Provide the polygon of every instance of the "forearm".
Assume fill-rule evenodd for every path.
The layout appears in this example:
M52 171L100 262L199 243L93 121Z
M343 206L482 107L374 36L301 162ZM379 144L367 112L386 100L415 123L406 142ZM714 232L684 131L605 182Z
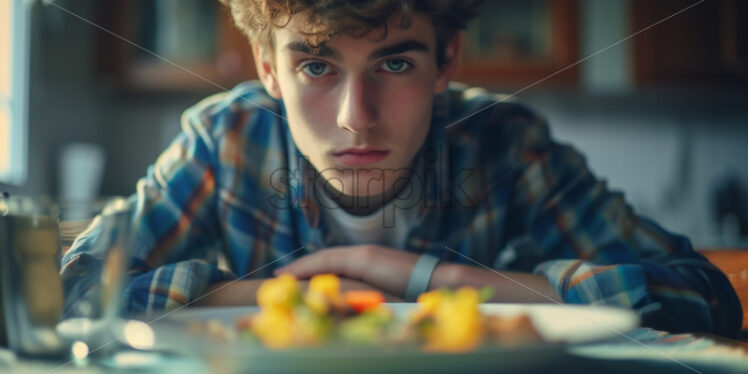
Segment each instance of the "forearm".
M248 280L221 282L210 285L203 294L194 304L196 306L232 306L253 305L257 305L256 296L256 292L260 285L265 279L248 279ZM306 282L302 281L304 288Z
M542 275L518 272L494 271L471 266L451 263L441 263L434 271L429 286L430 290L442 288L458 288L463 286L482 287L490 287L495 291L490 302L521 303L537 303L562 302L561 298L547 279Z
M256 292L260 285L265 279L251 279L247 280L217 283L208 287L205 292L194 304L196 306L232 306L253 305L257 305ZM350 290L375 290L382 291L366 283L351 279L341 278L341 291L344 292ZM402 302L401 298L383 291L386 302ZM308 280L300 280L299 283L302 292L306 290L308 286Z

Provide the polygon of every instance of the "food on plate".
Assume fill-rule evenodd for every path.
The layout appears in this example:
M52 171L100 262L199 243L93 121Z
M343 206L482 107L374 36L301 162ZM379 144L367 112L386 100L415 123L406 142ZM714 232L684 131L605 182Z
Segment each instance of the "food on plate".
M490 298L490 289L477 289L467 286L456 290L441 289L424 293L418 298L416 308L405 318L397 318L393 311L384 303L384 296L378 291L367 290L341 291L340 279L334 274L317 275L310 280L306 291L302 292L299 282L291 275L285 274L263 282L257 292L259 312L243 316L235 322L236 337L251 340L257 340L268 348L277 350L291 347L316 346L337 341L369 345L412 345L431 351L457 353L472 350L487 342L508 345L528 344L543 341L528 315L507 316L486 315L480 311L480 303ZM233 335L213 325L202 329L224 340Z

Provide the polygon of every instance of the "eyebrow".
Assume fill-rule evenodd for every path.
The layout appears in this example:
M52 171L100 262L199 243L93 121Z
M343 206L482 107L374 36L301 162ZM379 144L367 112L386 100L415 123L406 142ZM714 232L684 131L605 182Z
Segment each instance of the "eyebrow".
M403 53L413 51L417 52L424 53L428 52L429 48L424 44L415 40L407 40L405 41L399 42L392 45L383 47L373 52L369 57L369 59L375 59L391 55Z
M369 59L372 60L391 55L399 54L412 51L423 53L429 52L429 48L424 44L415 40L407 40L383 47L376 50L370 54ZM341 60L341 54L337 51L329 47L323 43L318 47L314 47L303 41L294 41L286 44L285 49L319 57L325 57L337 60Z
M341 58L340 54L336 51L330 48L324 43L317 47L314 47L307 43L303 41L295 41L288 43L285 47L285 49L319 57L326 57L338 60L342 59Z

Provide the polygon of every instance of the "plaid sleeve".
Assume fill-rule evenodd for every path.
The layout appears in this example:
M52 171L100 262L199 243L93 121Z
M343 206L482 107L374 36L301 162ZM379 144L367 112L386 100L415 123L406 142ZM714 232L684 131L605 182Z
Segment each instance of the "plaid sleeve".
M646 326L671 331L701 331L733 336L739 331L742 315L737 296L725 276L702 256L695 252L687 238L669 233L653 222L637 215L625 202L622 194L610 191L604 182L596 179L589 170L583 157L572 148L552 141L544 121L535 119L527 124L518 158L522 166L516 187L515 211L527 212L516 217L522 221L534 254L540 260L533 271L546 276L566 302L607 304L629 307L639 311Z
M217 216L215 167L216 147L206 115L206 105L198 105L185 112L182 118L182 131L149 169L147 175L138 182L136 194L129 199L134 208L130 272L131 280L126 289L126 310L133 313L163 311L188 302L200 296L209 283L232 278L229 272L219 270L216 264L222 241ZM97 266L94 251L98 229L95 223L86 235L80 236L62 260L62 268L66 290L77 289L79 295L95 283L91 277L93 267Z
M216 136L212 131L214 118L209 118L207 114L216 98L210 98L185 112L182 118L182 131L172 143L159 157L146 176L137 183L137 206L135 210L134 241L131 271L133 278L126 291L131 300L126 305L131 312L149 312L167 310L194 300L201 295L210 283L232 278L231 273L217 269L217 259L223 245L217 211L216 170L218 166Z
M124 307L128 312L149 313L171 310L184 305L202 295L207 287L212 283L234 278L232 274L220 269L212 263L199 259L192 259L164 265L154 269L133 276L123 294Z

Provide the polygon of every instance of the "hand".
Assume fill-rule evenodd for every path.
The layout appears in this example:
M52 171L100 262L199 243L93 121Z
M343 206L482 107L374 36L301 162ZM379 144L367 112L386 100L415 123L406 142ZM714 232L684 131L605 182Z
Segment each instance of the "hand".
M355 246L340 246L318 251L298 259L290 264L275 270L275 275L289 273L300 279L306 279L318 274L331 273L348 278L362 281L393 295L403 295L413 268L418 258L418 255L404 251L376 245L357 245Z

